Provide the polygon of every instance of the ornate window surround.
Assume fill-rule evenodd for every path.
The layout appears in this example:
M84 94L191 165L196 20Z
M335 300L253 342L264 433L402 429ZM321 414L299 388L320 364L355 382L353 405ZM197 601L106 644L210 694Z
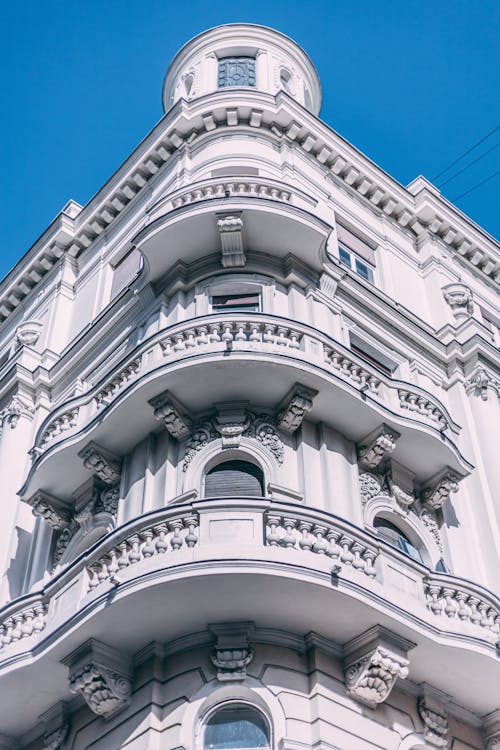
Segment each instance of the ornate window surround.
M243 293L253 294L258 293L260 297L260 312L273 313L273 301L276 285L274 279L259 274L245 273L222 273L206 279L195 286L195 313L196 317L212 313L210 298L214 295L225 295Z

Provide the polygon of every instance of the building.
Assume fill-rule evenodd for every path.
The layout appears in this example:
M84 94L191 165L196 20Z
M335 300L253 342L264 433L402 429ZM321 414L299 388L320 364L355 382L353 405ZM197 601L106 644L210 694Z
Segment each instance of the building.
M209 30L185 44L168 69L163 90L165 115L85 208L71 200L0 285L2 336L0 367L0 473L2 486L0 652L0 750L211 750L253 748L280 750L497 750L500 746L498 545L500 468L494 430L500 411L498 280L500 272L498 244L420 176L404 188L320 120L321 86L312 61L290 38L261 26L235 24Z

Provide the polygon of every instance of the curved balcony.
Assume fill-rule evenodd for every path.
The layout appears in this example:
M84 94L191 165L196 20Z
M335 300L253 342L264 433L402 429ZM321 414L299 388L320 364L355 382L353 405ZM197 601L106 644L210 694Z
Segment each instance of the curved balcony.
M141 438L158 427L148 401L167 387L195 414L204 412L216 402L243 399L272 411L297 380L319 392L308 417L331 425L352 440L359 441L383 422L400 434L394 457L423 480L448 467L462 477L471 467L459 452L453 440L460 430L440 401L417 386L387 377L369 366L344 346L309 326L280 317L254 313L234 317L227 314L208 315L173 325L153 335L133 349L112 371L90 390L62 404L50 413L39 429L32 452L34 461L21 494L26 496L40 489L64 496L89 477L77 455L90 438L119 455L127 454Z
M51 701L69 698L61 661L70 651L91 637L112 640L114 645L127 653L134 653L153 640L165 642L205 628L209 621L254 620L259 627L283 629L299 635L314 631L341 645L373 625L381 625L416 644L410 655L410 680L427 681L483 715L494 709L497 678L496 646L500 635L500 602L481 586L446 574L433 573L374 536L334 515L293 504L254 498L221 498L170 506L144 515L113 531L61 571L45 588L14 601L0 612L0 666L5 690L0 709L0 726L8 715L29 668L30 684L42 680ZM36 717L42 710L43 690L37 704L25 707ZM478 668L469 671L471 658Z

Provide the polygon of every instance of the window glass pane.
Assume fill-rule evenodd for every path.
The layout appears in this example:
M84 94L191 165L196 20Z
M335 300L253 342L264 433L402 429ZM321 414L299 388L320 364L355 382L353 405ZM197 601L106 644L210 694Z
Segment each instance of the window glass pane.
M223 58L219 60L219 66L218 83L219 87L240 86L255 86L255 59L250 57L245 57L233 57Z
M269 735L265 719L254 709L243 707L238 707L222 709L213 716L206 725L204 736L204 750L233 750L247 748L269 748Z
M255 293L256 294L242 294L216 295L212 296L212 310L218 312L232 312L236 311L259 312L259 294Z
M351 266L351 258L350 253L345 250L344 248L340 247L339 248L339 254L340 262L350 268Z
M355 260L356 270L357 274L364 278L368 281L372 281L372 272L368 265L357 259Z
M377 517L374 520L374 526L378 531L380 537L392 546L396 547L405 554L418 562L422 562L422 557L420 552L410 541L401 530L389 521L383 518Z

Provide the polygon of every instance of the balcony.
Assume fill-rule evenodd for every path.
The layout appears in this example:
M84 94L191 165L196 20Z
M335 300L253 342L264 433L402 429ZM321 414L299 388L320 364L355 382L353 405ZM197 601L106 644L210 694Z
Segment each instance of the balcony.
M0 611L0 670L6 686L0 710L0 725L7 726L22 685L28 684L45 686L26 707L33 723L44 708L44 701L68 700L69 695L61 660L89 637L107 639L126 653L134 653L153 640L164 642L205 629L208 622L253 619L259 627L280 629L299 635L314 631L341 645L373 625L380 624L417 644L410 654L410 680L429 682L482 715L495 709L497 674L496 646L500 637L500 602L481 586L446 574L433 573L374 536L329 513L294 504L255 498L225 498L195 501L154 511L119 527L59 572L44 588L10 603ZM472 658L477 668L469 670Z
M125 455L141 438L158 427L148 401L166 388L187 405L192 414L202 413L218 402L242 399L272 411L296 381L319 392L309 416L312 421L324 421L354 441L359 441L383 422L400 434L394 457L423 480L448 467L462 477L472 468L461 455L454 441L460 430L440 401L418 386L387 377L368 365L347 348L311 327L282 317L253 313L234 316L227 314L207 315L170 326L141 342L112 370L88 391L61 404L49 414L39 429L32 452L33 464L21 493L25 498L40 489L65 497L89 477L78 455L84 444L92 439L118 455Z

